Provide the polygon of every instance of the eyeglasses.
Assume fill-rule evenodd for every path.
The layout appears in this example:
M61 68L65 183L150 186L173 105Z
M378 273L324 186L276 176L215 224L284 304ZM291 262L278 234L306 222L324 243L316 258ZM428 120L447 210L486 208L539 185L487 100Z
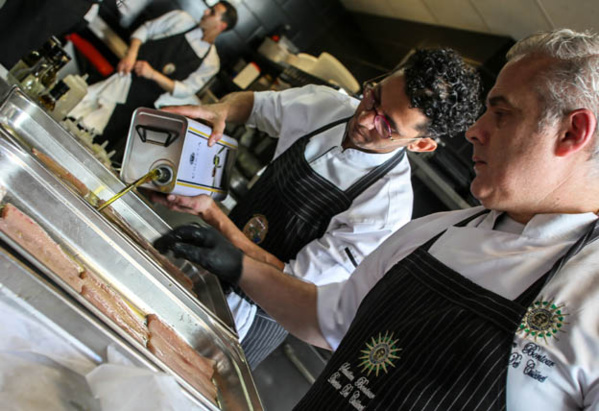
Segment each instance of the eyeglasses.
M392 138L393 134L400 134L395 130L393 129L386 115L379 112L379 108L381 104L380 99L380 85L373 83L368 83L364 85L363 100L365 104L365 109L369 111L372 110L375 114L373 121L377 133L384 139Z

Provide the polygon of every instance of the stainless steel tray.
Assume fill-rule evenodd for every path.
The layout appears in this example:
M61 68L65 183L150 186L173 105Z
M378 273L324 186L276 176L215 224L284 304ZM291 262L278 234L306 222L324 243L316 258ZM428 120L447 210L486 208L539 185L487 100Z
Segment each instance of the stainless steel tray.
M118 233L114 227L88 203L65 187L56 177L40 165L32 156L10 143L4 136L4 131L0 130L0 184L7 192L3 201L12 203L33 218L62 246L85 265L108 282L138 310L147 314L156 313L179 333L201 354L216 361L216 366L223 409L262 409L251 374L240 347L230 330L209 311L168 277L130 241ZM104 321L118 335L160 368L171 371L157 359L142 345L109 320L92 305L53 273L46 270L47 275L73 298ZM43 265L3 234L2 239L40 269L46 269ZM179 383L190 392L208 409L217 409L196 390L177 376Z
M41 151L55 160L63 167L80 180L96 195L103 200L108 199L126 186L111 169L106 167L98 160L66 130L30 99L17 87L13 87L0 106L0 122L10 130L18 135L18 140ZM171 227L155 213L151 207L141 197L134 193L128 193L110 206L143 237L150 242L169 231ZM234 321L217 278L198 266L184 260L176 260L175 263L196 282L201 282L194 289L202 303L212 311L235 334Z
M0 300L15 308L25 314L35 318L56 335L61 338L94 363L99 364L107 361L107 350L109 346L115 349L135 366L156 371L160 371L153 363L123 341L110 329L70 297L41 273L24 264L19 258L14 255L12 250L5 249L0 240ZM183 390L187 397L202 408L202 405L190 392Z

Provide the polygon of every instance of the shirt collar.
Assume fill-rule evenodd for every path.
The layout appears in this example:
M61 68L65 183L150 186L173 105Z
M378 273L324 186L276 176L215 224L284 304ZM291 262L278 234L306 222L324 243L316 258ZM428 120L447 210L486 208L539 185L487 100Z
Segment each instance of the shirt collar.
M351 148L343 150L341 146L343 140L345 129L345 123L320 134L313 136L308 144L314 144L318 149L316 151L318 156L322 155L328 151L334 152L336 156L343 158L347 161L361 168L368 168L380 165L398 153L403 148L399 148L389 153L370 153Z
M354 162L361 165L366 167L373 166L377 166L382 164L391 158L404 148L399 148L391 152L387 153L370 153L350 148L343 151L341 155L345 156L349 161Z
M584 233L588 226L599 217L595 214L589 211L588 213L570 214L537 214L526 224L521 235L530 238L560 238L566 240L576 240ZM479 223L478 227L485 229L493 229L496 221L504 212L493 210Z

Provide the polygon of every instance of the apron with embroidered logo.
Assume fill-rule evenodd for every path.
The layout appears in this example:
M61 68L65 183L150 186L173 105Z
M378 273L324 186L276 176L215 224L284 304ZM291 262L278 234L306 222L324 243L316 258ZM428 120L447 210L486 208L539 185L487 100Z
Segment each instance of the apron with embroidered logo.
M138 54L137 61L147 61L153 69L158 71L170 78L171 80L182 81L200 67L212 47L211 45L203 57L199 57L184 36L198 27L194 26L190 29L176 35L146 42L141 46ZM117 105L103 133L103 138L109 141L107 151L117 150L116 158L122 156L132 115L135 109L139 107L153 107L154 102L165 92L155 81L137 76L132 71L133 79L125 103Z
M264 173L241 202L230 212L229 217L248 237L281 260L286 262L293 258L302 247L323 235L334 216L348 209L356 197L400 163L405 156L405 150L401 150L392 157L366 174L345 191L340 189L314 171L304 156L305 147L312 137L332 128L347 123L349 117L326 125L299 139L268 166ZM251 368L258 364L284 340L288 333L262 310L258 307L258 312L247 335L241 343ZM241 291L235 290L241 295L245 297Z
M507 299L477 285L443 264L428 253L429 248L443 233L437 235L391 268L362 301L350 328L323 372L295 409L300 410L473 410L504 410L506 406L506 386L508 363L514 336L529 306L545 284L558 272L565 263L599 235L599 224L595 221L587 231L550 270L513 301ZM463 226L483 213L479 213L456 225Z
M287 262L294 257L300 249L313 240L322 236L334 216L348 209L354 199L401 162L405 155L405 150L401 150L391 158L361 178L345 191L340 189L314 171L304 156L305 147L312 137L332 128L347 123L349 117L329 124L299 139L266 168L264 173L244 198L241 204L237 205L229 215L230 219L254 241L267 251L273 254L282 261ZM255 222L255 226L248 229L248 225Z

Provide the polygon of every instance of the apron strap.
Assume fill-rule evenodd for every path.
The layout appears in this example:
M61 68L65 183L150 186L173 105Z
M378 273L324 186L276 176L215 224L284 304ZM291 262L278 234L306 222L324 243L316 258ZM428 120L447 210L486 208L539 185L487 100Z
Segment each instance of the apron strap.
M543 287L547 285L569 260L575 256L586 246L590 244L599 238L599 219L589 225L584 235L575 242L561 258L557 260L549 271L539 279L517 298L518 301L528 302L527 306L540 292Z
M310 139L310 138L336 126L345 122L348 122L353 116L354 115L347 117L346 117L327 124L311 132L303 137L302 139Z

